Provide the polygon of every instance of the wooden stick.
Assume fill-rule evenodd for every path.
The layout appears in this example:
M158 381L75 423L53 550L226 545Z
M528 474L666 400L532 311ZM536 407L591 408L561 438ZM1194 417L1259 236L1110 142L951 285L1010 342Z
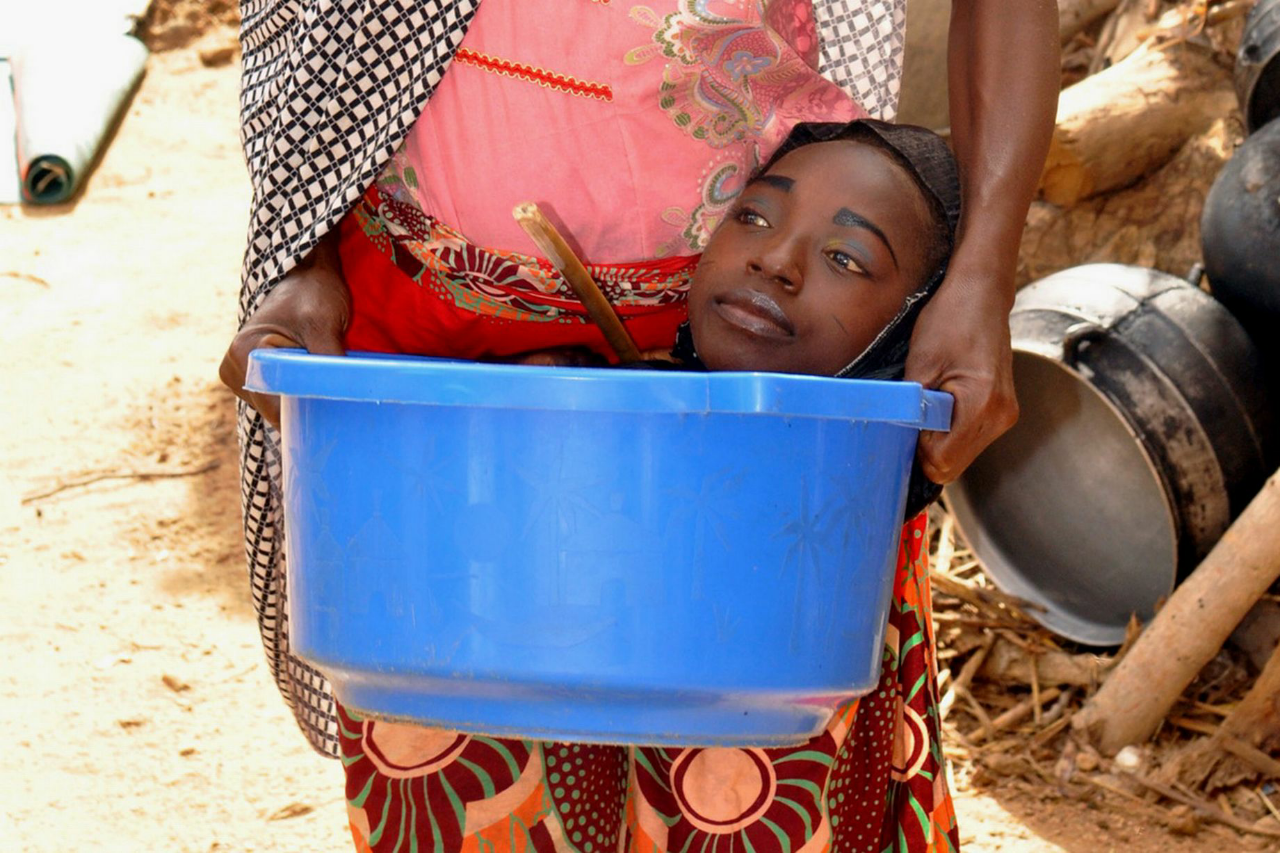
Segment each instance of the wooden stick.
M982 665L994 641L994 637L988 633L984 638L982 644L965 663L951 685L941 699L939 703L939 712L940 720L945 720L954 704L955 699L959 690L965 690Z
M979 740L994 732L994 723L986 711L973 695L966 685L960 685L955 692L962 697L980 724L979 728L970 734L971 739Z
M193 469L173 471L138 471L111 473L103 473L84 477L61 483L47 490L24 496L20 502L24 505L51 497L67 490L106 481L119 480L137 480L145 482L151 480L181 478L201 475L220 467L220 461L213 461Z
M1227 751L1244 761L1266 777L1274 779L1280 779L1280 762L1245 741L1223 732L1219 737L1222 747Z
M1096 20L1112 11L1118 4L1118 0L1059 0L1059 30L1061 42L1066 43L1077 33L1083 30Z
M518 223L552 264L566 279L584 306L590 318L601 330L606 340L623 363L639 361L641 357L637 347L613 308L581 262L553 225L533 202L525 202L514 207L513 214Z
M1060 720L1064 715L1074 695L1074 690L1069 688L1062 692L1049 710L1044 713L1041 724L1045 727Z
M1038 675L1038 666L1033 664L1030 668L1032 696L1031 701L1031 706L1034 716L1034 721L1037 726L1041 726L1041 703L1042 699Z
M1280 575L1280 475L1273 475L1200 565L1174 593L1098 691L1075 717L1075 726L1096 742L1102 752L1112 756L1126 745L1148 739L1195 676L1216 653L1244 615ZM1269 704L1277 691L1273 688L1257 690L1256 707L1232 713L1237 719L1280 720L1280 715ZM1275 666L1259 677L1259 683L1280 684L1280 652Z
M1031 697L1022 701L991 719L989 728L975 733L970 737L976 740L985 736L989 737L1004 729L1022 722L1038 708L1041 701L1048 702L1057 698L1062 692L1056 688L1048 688L1038 697Z
M1263 803L1269 812L1274 816L1277 821L1280 821L1280 811L1262 791L1261 789L1256 789L1255 792L1258 797Z
M1214 739L1222 749L1234 755L1251 766L1258 772L1270 778L1280 778L1280 762L1243 740L1223 730L1221 726L1196 720L1181 716L1173 716L1167 719L1169 723L1178 727L1201 734L1207 735Z
M1241 832L1260 835L1272 838L1280 838L1280 830L1274 830L1258 827L1225 814L1202 799L1185 794L1172 787L1150 779L1139 773L1129 772L1125 776L1168 799L1184 804L1208 818L1231 827Z
M1037 747L1045 745L1064 730L1070 724L1072 717L1064 715L1049 725L1043 730L1034 736L1033 741L1033 745Z
M999 682L1015 681L1031 686L1033 676L1042 689L1052 686L1073 686L1089 688L1097 684L1110 665L1110 659L1088 654L1071 654L1055 651L1036 653L1026 651L1002 635L995 643L985 661L980 673L985 680Z
M953 596L971 604L980 610L991 611L1001 604L1010 610L1010 616L1022 617L1025 610L1046 610L1043 606L993 588L983 588L955 576L942 572L937 572L930 575L931 584L939 591ZM1031 626L1031 620L1027 617L1026 623Z
M934 563L935 570L929 574L934 577L943 574L949 574L950 566L955 550L954 529L954 517L948 513L944 518L940 528L938 548Z

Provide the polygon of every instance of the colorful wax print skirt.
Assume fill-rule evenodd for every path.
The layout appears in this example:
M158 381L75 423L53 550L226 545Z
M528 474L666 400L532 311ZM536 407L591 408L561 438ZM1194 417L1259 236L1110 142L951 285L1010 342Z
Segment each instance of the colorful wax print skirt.
M864 853L958 850L958 834L945 774L939 735L938 702L927 568L926 521L923 513L903 528L880 680L874 692L841 707L821 734L796 747L760 749L623 747L503 739L366 719L339 706L340 741L351 830L360 853L570 851L577 853Z

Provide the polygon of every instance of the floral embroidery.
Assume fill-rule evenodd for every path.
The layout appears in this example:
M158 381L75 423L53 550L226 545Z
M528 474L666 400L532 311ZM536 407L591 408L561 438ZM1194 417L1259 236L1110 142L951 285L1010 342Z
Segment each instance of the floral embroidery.
M561 74L514 61L499 58L466 48L459 48L453 56L456 62L477 67L500 75L533 83L568 94L591 98L608 102L613 100L613 92L611 87L603 83L584 81L569 75Z
M677 11L661 17L649 7L637 6L631 10L632 20L654 31L650 42L627 53L624 61L635 66L660 57L667 59L659 91L659 105L684 133L717 149L746 141L772 151L792 124L784 119L798 114L791 101L813 102L815 92L823 109L809 115L828 115L836 120L847 100L836 86L812 73L818 45L811 15L807 19L801 9L803 2L773 2L767 12L763 0L747 0L740 18L723 17L710 11L712 0L681 0Z
M408 177L398 171L392 165L350 213L369 240L419 286L429 287L468 311L507 320L588 322L584 307L564 278L545 260L528 255L486 249L469 243L460 233L424 213L415 202L399 200L413 195L403 191ZM698 256L684 255L643 263L605 265L589 264L587 268L621 316L626 317L658 307L682 303Z
M662 217L664 222L681 230L677 237L659 248L662 255L686 251L701 252L744 186L746 177L754 171L757 165L752 159L745 167L738 158L721 156L713 160L704 170L700 178L699 201L689 212L675 206L665 210Z

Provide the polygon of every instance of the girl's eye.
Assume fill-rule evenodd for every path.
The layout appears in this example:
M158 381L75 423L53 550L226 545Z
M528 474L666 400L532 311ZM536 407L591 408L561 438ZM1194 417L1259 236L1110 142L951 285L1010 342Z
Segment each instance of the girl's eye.
M759 213L749 208L742 208L737 215L737 219L740 223L756 227L769 227L769 222Z
M849 272L859 274L865 274L866 270L857 260L850 255L841 251L835 250L828 253L831 260L839 267Z

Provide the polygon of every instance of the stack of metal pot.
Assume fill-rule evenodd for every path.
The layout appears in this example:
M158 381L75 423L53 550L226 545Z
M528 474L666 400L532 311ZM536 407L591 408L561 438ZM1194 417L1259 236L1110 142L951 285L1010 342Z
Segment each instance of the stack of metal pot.
M946 493L962 533L997 584L1045 608L1036 617L1051 630L1083 643L1108 646L1122 642L1131 613L1146 621L1179 580L1195 568L1276 466L1271 376L1280 376L1280 0L1259 0L1248 18L1237 61L1235 83L1250 134L1220 174L1206 200L1201 226L1205 270L1211 295L1177 276L1142 268L1102 264L1071 268L1028 286L1018 296L1011 317L1015 381L1022 414L1018 424L984 453Z

